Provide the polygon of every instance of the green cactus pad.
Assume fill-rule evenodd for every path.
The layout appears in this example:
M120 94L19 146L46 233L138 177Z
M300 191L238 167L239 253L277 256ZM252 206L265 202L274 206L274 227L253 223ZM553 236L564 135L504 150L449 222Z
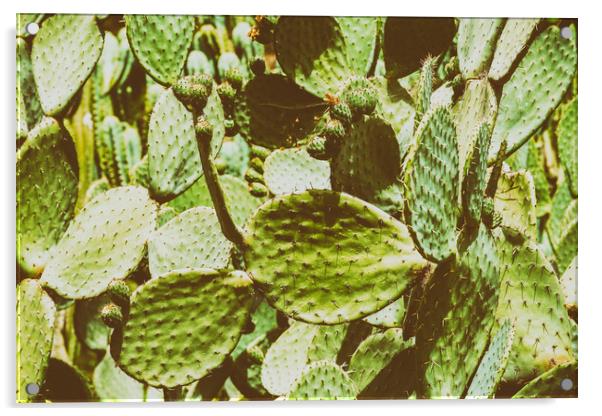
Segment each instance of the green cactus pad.
M506 368L514 339L515 331L511 321L506 320L501 326L492 340L476 371L466 395L467 398L493 398L498 385Z
M126 185L130 183L130 169L141 160L141 143L140 138L136 129L127 123L121 121L115 116L106 116L98 129L97 144L97 148L101 169L109 181L113 186Z
M402 207L402 195L397 178L401 170L401 159L399 146L393 128L378 116L364 117L350 126L343 141L341 148L332 162L332 189L346 192L375 204L388 211L387 207Z
M230 272L199 269L168 273L150 281L137 289L132 296L129 318L123 330L123 340L119 365L128 374L138 380L155 387L171 388L188 384L199 379L221 364L237 344L241 331L249 317L252 300L250 289L250 281L243 272Z
M455 21L451 18L387 17L384 27L384 60L388 78L402 78L418 69L426 57L439 55L448 48L456 32Z
M294 322L269 348L263 361L261 372L262 385L273 395L282 395L288 394L309 363L324 360L329 360L334 362L345 336L347 329L346 325L326 326L312 325L301 322Z
M83 85L92 72L101 54L103 46L103 39L94 15L59 14L46 19L41 25L40 31L35 35L32 48L32 55L33 73L42 108L45 114L55 115L61 112L67 105L71 99Z
M501 225L503 230L511 236L516 234L524 236L531 240L536 240L537 230L537 222L535 208L535 189L532 175L527 171L520 171L518 172L503 172L499 179L498 186L494 201L494 208L501 216L502 221Z
M110 189L110 185L106 177L101 177L103 178L98 179L91 183L86 192L84 201L84 205L86 204L102 193L106 192Z
M225 162L226 165L224 173L237 177L242 178L246 170L249 166L249 146L241 135L237 135L231 140L225 140L222 145L218 157Z
M24 123L24 130L25 136L41 119L43 114L33 74L33 69L29 49L25 40L17 37L17 48L16 52L17 64L17 119L19 123Z
M321 100L306 92L282 75L274 74L257 76L247 83L242 92L238 94L236 98L234 120L240 128L240 134L246 138L249 142L270 148L291 147L310 133L314 128L320 115L326 111L326 104Z
M178 215L178 212L172 207L168 205L164 204L159 207L157 214L157 219L156 224L157 228L161 227L168 222Z
M552 247L555 255L558 272L562 274L566 270L573 258L577 255L578 249L578 200L575 199L569 204L564 213L560 222L559 227L560 232L552 243Z
M506 139L508 146L506 154L510 154L520 147L545 120L558 104L569 87L576 69L577 58L575 36L571 39L564 39L560 34L560 29L556 26L551 26L539 35L530 46L526 54L521 60L509 81L504 84L500 101L498 115L492 137L492 144L489 157L490 163L494 160L499 150L502 141Z
M145 387L145 385L132 378L120 369L108 351L103 358L94 369L93 376L93 382L95 390L100 400L108 402L139 401L163 401L163 391L150 387Z
M264 166L264 179L267 186L273 194L278 195L303 192L309 189L330 189L330 166L328 162L318 160L313 158L303 149L284 149L274 151L266 158Z
M406 186L404 215L410 231L418 249L428 260L441 261L450 257L456 250L456 233L459 167L456 130L449 109L445 107L438 107L425 117L416 134L417 140L411 152L405 171L405 181Z
M522 398L556 398L567 397L576 398L578 389L577 362L569 362L557 366L542 374L527 384L512 397L513 399Z
M252 333L244 334L241 337L236 347L232 353L232 357L236 359L239 355L258 339L264 336L277 327L276 310L269 306L269 304L265 301L261 301L252 314L251 319L254 326L254 329Z
M383 328L401 328L403 325L406 312L404 298L402 297L377 312L364 318L364 321L371 325Z
M495 93L491 85L487 79L471 79L466 82L464 93L453 108L454 116L457 125L460 175L461 182L464 176L464 168L469 154L472 150L477 139L479 130L484 123L492 129L495 123L497 111L497 101Z
M222 234L221 229L216 213L212 208L204 207L195 207L183 212L179 215L162 226L153 233L148 242L148 254L151 276L155 278L171 271L188 268L202 268L225 269L229 262L232 243Z
M28 402L32 398L27 394L26 389L27 384L34 383L40 386L44 380L53 342L56 307L49 295L44 291L38 280L25 279L17 287L17 371L17 402Z
M195 28L195 21L193 16L179 15L168 16L154 15L126 15L125 20L128 38L131 48L137 59L152 78L164 85L169 85L175 82L180 75L191 47Z
M83 374L81 370L72 364L66 361L52 357L49 361L44 382L40 387L40 391L39 396L43 401L52 403L65 402L77 402L95 401L99 400L87 375Z
M466 223L472 227L479 224L481 219L482 207L485 189L487 185L487 159L490 142L490 131L488 125L483 125L479 131L471 153L468 158L465 168L464 180L462 186L462 202Z
M462 74L465 79L476 77L482 73L486 72L492 59L497 39L504 25L504 19L498 18L463 18L459 20L457 47L459 66Z
M550 213L551 207L551 198L550 185L547 177L544 152L544 143L542 139L538 137L536 137L529 140L528 146L524 146L527 150L527 158L526 169L532 174L534 183L536 198L536 214L538 218Z
M350 67L347 52L346 40L340 25L334 17L284 16L278 20L275 31L274 45L278 62L286 75L297 84L310 93L319 98L324 98L328 93L336 94L346 81L353 73Z
M363 391L378 375L400 352L413 344L412 340L404 341L403 332L400 328L392 328L380 333L374 334L365 339L359 346L353 355L349 363L348 370L348 374L357 387L359 392Z
M557 246L561 235L565 230L561 229L561 224L566 211L573 199L570 189L569 181L565 178L558 183L557 188L552 200L550 215L546 225L546 231L552 246Z
M90 298L101 294L113 279L123 279L136 269L144 254L146 243L151 233L155 228L156 204L150 200L146 189L138 187L118 187L101 194L85 206L71 223L60 241L52 253L53 255L42 275L42 281L62 296L74 299Z
M539 20L540 19L516 18L508 18L497 41L488 76L494 80L498 80L506 75L510 68L521 51L525 48L528 41Z
M149 166L148 155L145 155L134 165L130 169L129 176L131 180L132 185L136 185L147 188L150 187L150 179Z
M428 283L418 313L416 336L417 363L419 364L417 393L418 397L433 398L458 398L463 394L472 375L477 368L479 361L487 346L490 332L495 320L495 312L498 301L501 265L496 246L495 238L482 223L477 234L456 265L440 264L434 275Z
M380 22L378 18L370 17L335 17L345 40L345 44L347 48L347 52L348 61L352 71L357 75L363 76L367 74L372 66L376 57L379 33Z
M127 54L129 53L129 49L122 47L118 38L112 33L108 31L104 33L104 44L102 52L96 67L94 71L100 71L100 94L108 94L115 86L120 79L127 64Z
M379 310L400 297L407 285L428 265L415 250L407 229L404 225L370 204L344 193L311 190L301 194L293 194L277 197L262 205L251 220L244 253L247 270L271 304L291 317L311 323L335 324L362 318Z
M414 101L416 109L416 112L414 120L417 128L420 121L428 111L431 105L431 96L433 93L433 70L434 64L433 59L427 58L424 62L420 71L420 76L416 86L417 91Z
M40 274L49 258L49 251L61 238L73 216L78 192L78 177L74 146L66 131L62 129L57 121L46 116L38 125L29 132L27 139L18 152L16 169L17 181L17 260L22 271L27 276L35 276Z
M171 90L166 90L157 101L151 115L148 133L148 157L150 181L150 188L154 196L161 199L167 199L176 196L184 191L202 175L202 170L199 153L194 130L192 115L176 97Z
M287 396L287 400L354 400L357 395L357 388L347 374L336 363L329 361L319 361L307 366Z
M564 298L565 305L571 317L576 317L578 305L577 290L577 273L578 265L577 256L575 256L560 278L560 284Z
M516 333L510 357L502 382L509 383L523 383L547 371L556 365L573 360L570 319L564 306L563 296L556 275L540 250L532 242L516 248L505 241L502 246L502 263L505 269L501 283L499 304L496 311L497 327L501 326L506 319L514 320Z
M563 108L560 121L559 121L557 130L558 150L560 160L568 177L571 192L576 198L578 194L578 147L577 134L578 122L577 118L578 112L578 101L575 97L567 104Z
M103 322L100 316L102 308L111 301L107 295L102 295L91 299L77 301L75 305L74 324L76 334L79 340L87 347L94 350L105 350L108 345L110 330Z

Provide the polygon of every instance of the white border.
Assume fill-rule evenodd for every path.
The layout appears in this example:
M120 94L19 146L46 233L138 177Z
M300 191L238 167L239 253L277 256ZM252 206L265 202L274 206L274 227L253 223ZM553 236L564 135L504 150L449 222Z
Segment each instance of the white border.
M56 0L43 2L31 0L6 0L2 3L2 71L3 97L0 101L3 132L0 169L3 198L2 208L2 248L0 252L3 268L1 302L2 321L0 395L2 405L8 407L8 414L19 413L31 414L33 410L64 416L85 414L106 416L108 410L115 414L152 415L168 412L221 415L228 414L305 415L309 413L343 413L361 415L372 409L387 414L414 413L456 415L479 414L496 415L523 414L527 411L549 415L586 414L594 413L602 384L600 380L602 351L601 322L602 273L598 263L602 257L600 239L602 232L600 225L601 205L602 125L600 113L602 109L601 15L593 2L547 0L543 2L512 0L490 2L462 0L446 1L415 1L369 0L354 3L342 0L235 0L210 1L198 0L113 0L91 1ZM579 17L579 100L580 188L581 192L579 262L580 339L579 346L579 400L469 401L430 401L306 403L194 403L141 406L132 403L110 404L59 405L18 407L14 406L15 302L14 288L15 264L15 175L14 171L15 103L15 48L14 40L15 16L16 12L123 13L260 14L450 16Z

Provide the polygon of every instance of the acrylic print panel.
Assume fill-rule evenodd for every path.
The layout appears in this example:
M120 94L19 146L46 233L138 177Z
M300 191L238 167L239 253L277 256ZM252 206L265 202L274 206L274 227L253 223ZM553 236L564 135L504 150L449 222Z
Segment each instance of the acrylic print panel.
M500 19L247 16L56 15L30 14L17 16L17 402L108 401L504 398L576 397L577 393L577 21L565 19Z

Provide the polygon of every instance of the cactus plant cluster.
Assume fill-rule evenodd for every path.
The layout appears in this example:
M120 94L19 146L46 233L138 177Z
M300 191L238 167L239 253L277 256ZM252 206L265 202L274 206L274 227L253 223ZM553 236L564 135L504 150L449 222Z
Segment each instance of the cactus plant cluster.
M429 398L568 397L577 396L577 34L575 21L562 19L484 19L261 16L19 15L17 43L17 401L418 399ZM39 33L29 34L21 27L32 20L40 24Z

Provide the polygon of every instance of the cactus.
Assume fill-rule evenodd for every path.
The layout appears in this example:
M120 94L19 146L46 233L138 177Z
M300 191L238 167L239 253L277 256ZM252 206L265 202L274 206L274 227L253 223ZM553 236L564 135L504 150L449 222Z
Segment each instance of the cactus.
M576 396L578 320L577 273L578 256L577 21L572 19L260 16L42 15L17 15L17 158L17 401L104 401L388 399L563 397ZM30 21L41 26L37 34L26 33Z

